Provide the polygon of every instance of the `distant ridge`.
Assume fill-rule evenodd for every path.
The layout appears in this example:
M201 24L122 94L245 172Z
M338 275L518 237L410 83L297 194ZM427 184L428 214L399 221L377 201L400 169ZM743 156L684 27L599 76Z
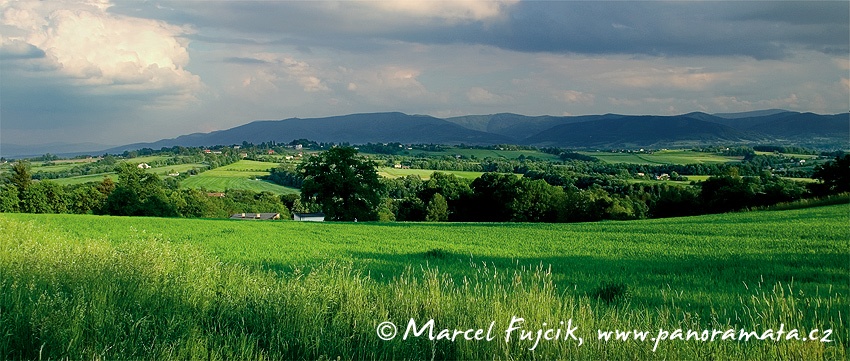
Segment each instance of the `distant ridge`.
M489 144L510 143L513 139L496 134L466 128L439 118L423 115L411 115L395 112L388 113L370 113L307 119L295 118L273 121L256 121L229 129L206 133L198 133L150 143L138 143L110 149L109 152L121 152L132 149L171 147L176 145L187 146L206 146L240 144L244 141L258 143L271 141L287 143L295 139L307 139L320 142L349 143L354 144L386 142L456 144L484 145Z
M695 144L706 144L718 142L729 142L758 141L758 136L740 131L728 126L687 116L624 116L615 118L611 117L590 121L558 125L526 139L526 143L531 144L570 147L653 147Z
M761 110L745 112L729 113L714 113L713 116L729 119L748 118L753 117L757 117L768 116L777 114L782 113L787 113L790 111L778 109L768 109L766 110Z
M139 143L106 149L110 153L119 153L128 150L182 146L207 146L240 144L244 141L258 143L271 141L287 143L295 139L307 139L322 142L359 144L397 142L409 144L416 143L484 145L509 144L579 148L666 147L702 145L761 144L793 144L828 149L847 149L850 135L850 114L820 115L779 110L775 109L755 112L710 114L699 112L670 116L608 114L577 116L527 116L509 113L485 115L472 115L442 119L425 115L410 115L398 112L366 113L317 118L296 118L256 121L229 129L205 133L196 133L150 143Z

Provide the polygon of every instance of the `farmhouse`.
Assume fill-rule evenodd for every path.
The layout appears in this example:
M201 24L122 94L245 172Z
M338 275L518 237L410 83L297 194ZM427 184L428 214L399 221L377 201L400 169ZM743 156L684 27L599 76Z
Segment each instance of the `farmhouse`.
M280 219L280 213L242 213L240 214L233 214L229 219L253 220L276 220Z
M293 213L293 220L298 221L306 221L319 222L323 222L325 217L324 213Z
M146 163L141 163L137 165L138 168L143 169L149 169L152 167Z
M225 197L226 194L223 192L210 192L206 194L208 195L206 196L211 197L218 197L220 198Z

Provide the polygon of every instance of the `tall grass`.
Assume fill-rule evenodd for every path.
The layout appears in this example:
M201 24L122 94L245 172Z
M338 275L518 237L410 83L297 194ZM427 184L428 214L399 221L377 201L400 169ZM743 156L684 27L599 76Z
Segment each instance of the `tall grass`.
M179 244L140 232L119 241L104 239L74 239L35 223L0 218L0 358L5 359L338 359L808 359L847 359L847 297L826 288L814 294L803 294L791 284L748 284L749 294L739 296L739 307L717 309L707 314L694 314L681 304L683 290L659 290L664 305L646 310L631 304L628 297L613 297L608 301L581 294L556 282L548 266L505 268L470 261L468 275L460 279L431 266L410 267L387 282L378 282L346 262L325 262L306 271L298 267L281 273L224 262L188 244ZM650 331L684 329L741 328L761 332L768 328L778 329L779 324L806 332L812 329L833 329L832 343L789 341L710 342L662 341L654 352L652 342L599 342L595 330L634 329ZM526 328L535 330L546 321L550 326L572 319L585 344L568 341L544 341L532 352L533 341L504 341L504 332L513 316L524 317ZM491 341L433 341L423 337L401 340L402 333L411 317L420 325L433 318L437 329L487 328L494 320L495 339ZM376 328L382 321L394 321L400 332L396 339L386 342L377 337Z

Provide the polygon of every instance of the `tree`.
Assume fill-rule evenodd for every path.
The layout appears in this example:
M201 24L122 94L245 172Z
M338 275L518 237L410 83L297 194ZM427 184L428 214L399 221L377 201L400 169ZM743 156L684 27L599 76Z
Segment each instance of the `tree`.
M395 205L396 211L396 221L421 221L425 220L426 214L426 207L424 203L420 198L411 196L398 200Z
M20 201L16 187L7 185L8 186L0 186L0 212L17 212L19 209Z
M390 198L383 198L377 212L378 214L378 221L383 222L392 222L396 220L394 208L394 201Z
M418 192L418 196L421 200L423 205L431 201L434 195L438 193L444 198L448 206L448 214L457 220L466 220L465 217L469 217L469 211L464 209L468 205L473 193L468 180L450 173L434 172L428 181L424 183L422 189Z
M63 187L53 182L47 181L42 181L31 184L25 192L21 194L21 211L28 213L63 213L67 212L65 191Z
M499 222L506 222L511 220L513 212L510 205L517 199L519 178L513 174L486 173L481 176L472 182L471 187L474 192L473 198L477 212L472 219L478 221Z
M30 166L29 162L19 160L13 164L12 169L12 173L10 179L11 183L16 187L19 195L22 195L32 183L32 175L30 171Z
M850 192L850 154L844 154L843 156L839 156L833 161L831 161L817 167L814 172L812 178L820 180L823 184L827 193L835 193Z
M518 194L514 200L510 205L512 212L512 221L526 222L555 222L558 218L558 213L566 199L566 196L562 188L549 185L543 180L533 180L522 178L518 183Z
M433 222L443 222L448 220L449 211L448 210L448 205L445 198L439 193L435 193L426 208L426 221Z
M177 209L170 201L166 192L164 183L156 174L148 173L132 164L122 162L116 169L120 179L114 190L110 193L105 206L106 213L113 215L171 217L179 215Z
M69 192L68 208L71 212L79 214L87 214L97 212L102 206L106 199L105 195L98 191L97 186L88 184L83 184L73 188Z
M304 178L302 186L302 203L320 203L327 219L339 221L372 221L378 219L377 211L381 201L382 184L375 169L375 163L357 155L357 150L349 147L336 147L311 157L297 168Z

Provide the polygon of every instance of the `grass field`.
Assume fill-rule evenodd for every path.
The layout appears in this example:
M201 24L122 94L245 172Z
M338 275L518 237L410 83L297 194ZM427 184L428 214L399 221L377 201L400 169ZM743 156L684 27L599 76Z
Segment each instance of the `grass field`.
M755 212L654 220L573 224L406 224L261 222L54 215L0 214L0 334L0 358L70 358L337 359L556 359L847 359L848 344L848 210L847 204L787 211ZM532 352L533 340L452 341L421 338L383 341L375 334L379 322L394 321L402 332L410 317L422 324L433 318L439 328L487 328L491 321L503 336L513 315L525 318L531 330L571 319L586 342L544 341ZM786 330L799 329L804 338L812 329L831 330L830 343L795 340L769 341L658 341L656 350L651 341L599 341L596 330L644 330L661 335L660 330L744 329L761 333L781 326Z
M198 163L191 163L189 164L183 164L171 165L160 167L156 167L148 169L147 168L147 172L156 174L162 176L166 176L172 172L183 173L191 169L195 168L202 169L206 169L209 165Z
M70 185L86 183L91 182L100 182L106 177L111 179L116 182L118 181L118 175L112 171L108 173L103 173L70 177L64 178L50 179L49 181L55 182L61 185Z
M786 157L798 159L818 159L818 155L804 154L784 153L780 154ZM760 155L775 155L775 153L771 152L769 152L755 151L755 154Z
M632 179L626 180L630 183L634 184L638 183L647 184L655 184L662 183L684 185L689 185L693 182L699 182L707 180L711 176L705 175L686 175L687 180L683 181L666 180L644 179Z
M159 156L155 155L153 156L146 156L131 158L123 160L124 161L134 164L146 163L150 163L155 161L159 161L166 160L170 158L170 156L160 155Z
M433 170L421 169L400 169L389 167L380 167L377 169L379 176L392 179L412 175L416 175L425 180L430 179L430 177L434 172L438 172L452 174L460 178L475 179L481 176L484 172L460 171Z
M647 164L651 165L656 164L684 164L707 163L723 163L740 161L743 157L731 157L723 156L711 153L696 152L688 150L661 150L656 151L651 154L641 153L625 153L603 152L579 152L579 153L595 157L605 162L610 163Z
M53 179L49 180L62 185L68 185L102 181L105 176L117 182L118 178L117 174L113 172L109 172L107 173L103 173L62 178ZM148 169L147 172L156 174L162 177L166 177L171 171L182 173L194 168L200 168L202 169L208 167L204 164L201 164L183 164L152 168Z
M300 193L297 189L281 186L267 181L250 178L268 175L268 169L275 167L278 163L271 163L246 160L242 160L235 163L203 172L199 175L188 178L181 181L181 186L189 188L202 188L213 191L224 191L228 189L240 189L258 192L267 191L278 194ZM61 185L68 185L102 181L104 177L110 178L114 181L118 181L118 175L113 172L54 179L50 180ZM182 164L151 168L146 171L163 177L167 177L172 171L182 173L194 168L207 168L205 164L195 163L197 164ZM132 163L139 163L151 161L165 157L142 157L127 160ZM33 168L40 169L45 167Z
M297 189L282 186L267 181L255 179L250 178L269 175L269 169L278 165L273 163L246 160L242 160L235 163L206 171L198 175L190 177L181 181L181 187L192 188L202 188L214 191L224 191L228 189L238 189L249 190L258 192L263 191L268 191L277 194L300 193Z

